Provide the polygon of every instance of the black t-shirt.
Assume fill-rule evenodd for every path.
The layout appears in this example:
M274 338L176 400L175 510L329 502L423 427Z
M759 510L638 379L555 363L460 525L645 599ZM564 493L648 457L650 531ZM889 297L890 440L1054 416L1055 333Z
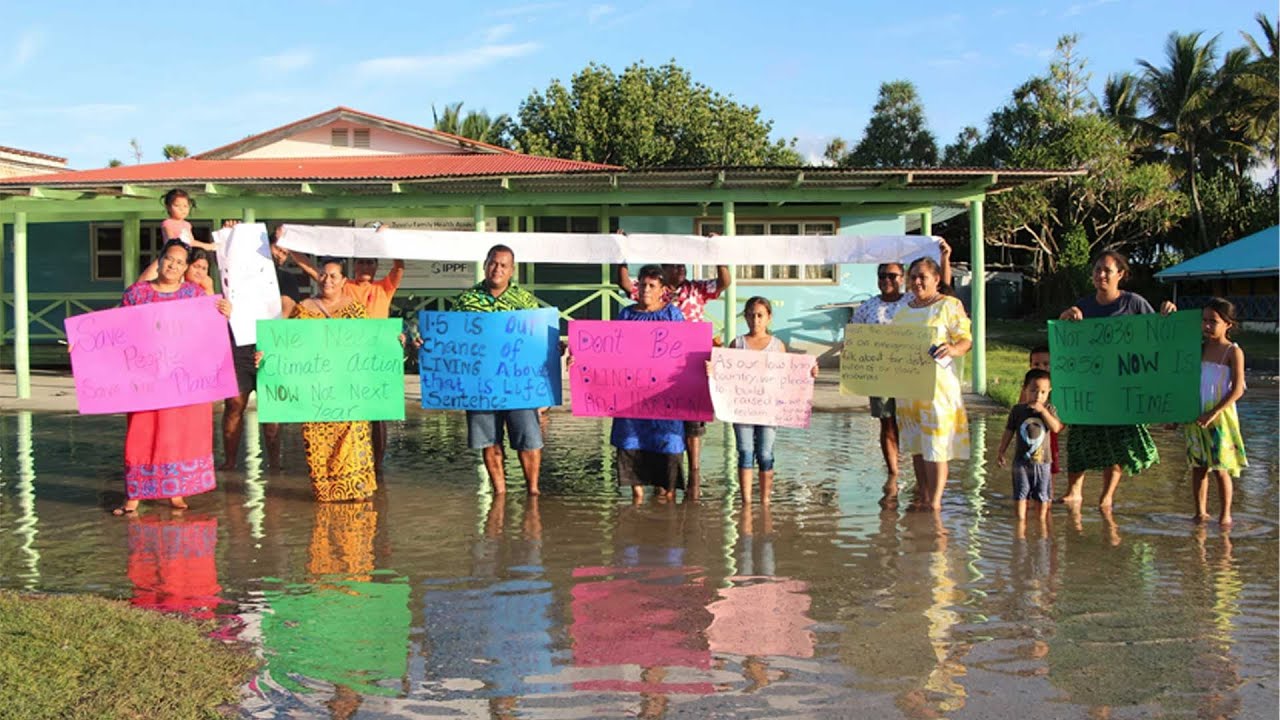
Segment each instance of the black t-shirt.
M1026 464L1043 464L1051 462L1051 443L1049 437L1050 433L1041 413L1034 411L1026 404L1018 404L1012 408L1007 422L1006 429L1013 432L1015 443L1014 461Z
M276 265L276 274L280 295L291 299L295 302L301 302L304 298L298 276L296 274L284 270L280 267Z

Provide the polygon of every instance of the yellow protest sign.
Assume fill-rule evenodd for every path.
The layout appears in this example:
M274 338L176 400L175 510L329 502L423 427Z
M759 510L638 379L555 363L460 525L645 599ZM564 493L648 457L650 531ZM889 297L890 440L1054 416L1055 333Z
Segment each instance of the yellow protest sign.
M840 362L840 390L842 394L928 400L933 397L939 366L928 354L932 338L932 330L926 326L905 325L848 324L845 330L845 339Z

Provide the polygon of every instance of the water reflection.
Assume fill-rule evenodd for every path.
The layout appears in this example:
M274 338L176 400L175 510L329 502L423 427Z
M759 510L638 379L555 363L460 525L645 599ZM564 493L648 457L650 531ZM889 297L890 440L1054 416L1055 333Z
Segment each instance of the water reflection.
M461 691L495 699L495 706L513 710L516 696L560 691L558 684L533 682L529 679L554 672L551 634L552 586L546 579L542 559L542 523L538 496L519 500L500 498L490 504L483 516L483 530L472 543L470 576L452 582L430 584L423 596L425 638L422 649L426 670L423 684L432 695L447 695Z
M316 503L308 555L306 582L294 584L280 583L263 591L266 608L262 623L262 637L270 680L289 691L301 694L321 690L333 693L329 704L335 715L346 716L358 709L362 695L394 695L402 692L406 673L410 619L408 579L375 572L375 538L380 514L371 501L350 503Z
M221 619L219 635L250 643L266 664L247 690L244 714L265 717L410 717L428 715L489 718L704 717L1226 716L1275 717L1277 709L1277 565L1277 436L1247 437L1255 462L1238 481L1236 525L1230 532L1186 523L1190 502L1180 434L1153 431L1166 463L1127 486L1113 515L1055 507L1048 523L1015 524L1005 474L983 464L1002 432L1003 416L972 422L975 462L957 463L941 515L885 512L876 504L882 479L874 421L855 415L817 414L809 431L779 433L774 500L744 511L735 498L731 440L712 430L703 449L708 478L702 503L630 505L616 490L607 463L607 423L558 415L551 419L541 498L489 496L459 416L425 413L393 428L383 489L368 503L316 505L298 446L285 447L284 471L267 473L252 443L244 473L221 473L218 491L198 497L185 516L152 507L130 522L103 513L119 484L119 418L0 415L0 587L97 593L168 611ZM1245 427L1276 426L1275 391L1240 406Z
M127 575L133 586L132 605L167 612L174 612L200 619L211 619L220 601L215 552L217 544L218 520L211 517L165 517L152 515L128 520L128 564Z

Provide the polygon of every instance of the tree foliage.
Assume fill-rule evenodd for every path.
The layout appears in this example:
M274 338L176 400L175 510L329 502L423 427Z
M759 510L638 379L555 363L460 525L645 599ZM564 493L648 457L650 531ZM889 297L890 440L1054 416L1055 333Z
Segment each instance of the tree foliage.
M520 105L513 135L520 149L530 153L641 168L650 167L761 165L801 165L801 159L791 142L770 140L772 122L762 119L759 107L741 104L693 80L690 74L672 61L655 68L636 62L617 75L606 66L593 63L574 75L567 86L554 79L544 91L534 91Z
M939 160L936 139L928 129L924 111L914 84L906 80L884 82L880 87L878 99L873 109L873 113L859 141L852 151L841 157L838 163L845 166L889 168L935 166Z
M462 113L463 102L459 101L445 106L442 113L438 114L433 104L432 109L434 128L439 131L493 145L510 148L512 144L511 135L513 123L509 115L505 113L492 117L484 110Z
M186 146L178 144L166 144L162 149L162 153L166 160L172 161L182 159L189 157L189 152Z

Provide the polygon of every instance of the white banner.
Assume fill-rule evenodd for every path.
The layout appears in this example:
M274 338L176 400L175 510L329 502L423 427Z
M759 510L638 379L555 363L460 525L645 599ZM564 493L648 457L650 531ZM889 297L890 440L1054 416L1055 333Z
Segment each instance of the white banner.
M240 223L231 228L220 229L214 235L214 241L218 246L216 253L224 295L232 305L230 324L236 346L256 344L256 324L258 319L279 319L282 313L279 288L265 224L259 223Z
M514 250L517 262L593 264L637 263L641 262L743 265L784 264L824 264L908 262L923 256L939 260L938 238L918 235L884 235L724 236L708 237L672 234L520 233L432 231L388 228L379 232L372 229L287 225L280 244L288 249L325 256L476 262L492 244L506 244Z

